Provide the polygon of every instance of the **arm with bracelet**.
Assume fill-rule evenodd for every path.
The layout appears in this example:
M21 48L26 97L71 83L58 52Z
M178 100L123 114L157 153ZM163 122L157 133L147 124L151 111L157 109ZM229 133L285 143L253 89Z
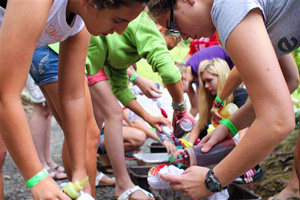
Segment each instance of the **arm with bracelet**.
M223 108L225 104L223 103L226 98L236 90L236 89L242 82L242 81L236 68L237 67L233 67L233 69L231 70L229 75L228 78L227 78L223 88L214 101L213 106L211 110L212 118L213 121L218 122L222 119L218 111Z

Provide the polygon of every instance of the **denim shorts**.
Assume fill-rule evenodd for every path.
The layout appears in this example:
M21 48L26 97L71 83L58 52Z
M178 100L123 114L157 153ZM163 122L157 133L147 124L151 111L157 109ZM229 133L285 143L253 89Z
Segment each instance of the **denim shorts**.
M52 50L52 49L47 46L43 46L45 47L36 48L32 59L32 63L30 69L30 73L36 84L40 86L43 85L58 81L58 54Z

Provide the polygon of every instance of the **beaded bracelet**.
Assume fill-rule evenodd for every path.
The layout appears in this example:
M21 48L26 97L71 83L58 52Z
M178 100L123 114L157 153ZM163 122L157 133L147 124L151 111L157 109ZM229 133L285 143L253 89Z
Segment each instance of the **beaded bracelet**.
M233 135L234 137L238 132L238 130L234 124L228 119L222 118L224 119L220 120L220 123L225 125L230 131Z
M136 79L138 74L137 73L136 71L135 73L133 73L129 80L131 81L129 82L132 82Z
M226 105L225 104L225 100L221 99L218 94L215 99L217 102L221 103L222 106Z
M26 185L30 188L31 188L37 184L45 178L49 176L49 175L46 169L43 169L35 175L33 177L26 181Z
M185 111L187 107L185 99L184 102L177 104L179 103L176 103L172 102L172 106L175 111Z

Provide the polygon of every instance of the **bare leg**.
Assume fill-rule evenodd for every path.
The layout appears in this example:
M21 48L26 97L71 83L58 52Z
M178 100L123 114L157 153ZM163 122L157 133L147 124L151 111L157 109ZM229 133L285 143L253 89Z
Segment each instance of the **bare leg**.
M124 125L122 129L123 133L123 137L124 147L125 152L127 152L132 151L137 149L143 145L146 139L146 136L144 132L136 128L129 127L125 126ZM105 148L105 139L104 137L101 141L101 145L104 150Z
M30 123L30 127L34 144L38 154L42 166L48 170L50 168L47 163L45 156L46 147L47 139L47 129L46 131L47 125L47 119L50 114L49 110L47 106L43 106L42 103L35 103L33 106L33 111Z
M300 185L299 180L300 182L300 168L299 170L300 164L300 135L299 137L300 133L300 130L299 130L297 142L294 152L294 169L293 167L294 174L294 178L293 176L293 173L292 174L291 178L290 177L290 181L291 183L291 179L292 179L293 182L291 184L295 185L298 189L297 193L297 197L299 197ZM294 170L295 168L296 170ZM293 180L292 178L292 176L293 178ZM296 171L296 174L295 172ZM298 176L295 176L296 175Z
M95 187L96 165L96 159L97 144L98 146L100 132L97 127L94 121L93 116L92 109L89 97L90 97L86 86L86 97L88 112L87 110L88 115L87 146L86 154L87 168L87 173L89 177L89 181L92 189L91 194L95 197ZM53 82L55 83L47 84L42 86L42 90L47 101L48 102L53 114L56 118L57 122L62 126L61 112L58 94L58 82ZM62 150L62 155L65 168L69 178L71 180L71 168L69 156L65 141Z
M94 84L89 87L90 89L91 95L93 102L94 108L99 109L103 114L105 121L105 140L107 153L110 159L111 164L115 174L116 180L115 195L118 196L120 195L128 189L129 189L135 186L130 179L126 169L123 144L122 129L122 122L123 118L122 114L122 110L116 99L112 93L109 85L108 81L103 81ZM141 191L137 191L130 196L135 198L144 199L148 199ZM94 105L97 104L97 106Z
M2 171L6 155L7 151L6 147L2 139L2 137L0 137L0 199L4 199L4 195L3 180L3 176Z

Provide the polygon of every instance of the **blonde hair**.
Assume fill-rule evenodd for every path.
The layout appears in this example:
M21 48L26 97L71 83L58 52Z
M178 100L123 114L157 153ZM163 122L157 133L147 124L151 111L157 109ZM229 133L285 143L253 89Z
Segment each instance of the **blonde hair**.
M202 79L202 75L205 71L208 72L213 75L218 77L217 90L217 94L221 91L230 72L229 66L228 66L227 62L221 59L217 58L218 59L206 60L201 62L199 66L198 77L199 75L199 86L200 84L199 91L198 100L199 120L198 120L200 131L201 131L210 123L211 119L211 115L210 111L212 107L213 101L215 97L215 96L211 95L210 93L205 87L204 83ZM228 103L233 101L233 95L231 94L226 100L227 104Z

